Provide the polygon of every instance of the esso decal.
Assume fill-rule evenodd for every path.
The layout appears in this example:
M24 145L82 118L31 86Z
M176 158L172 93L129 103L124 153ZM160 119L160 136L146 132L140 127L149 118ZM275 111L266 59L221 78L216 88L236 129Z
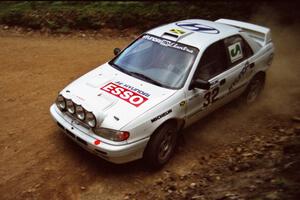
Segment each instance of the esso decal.
M180 27L188 30L200 32L212 34L218 34L219 32L220 31L212 27L205 25L197 23L189 22L179 22L175 24Z
M129 90L128 89L121 86L117 85L113 83L109 83L100 89L111 94L133 105L137 107L139 106L148 100L148 98L144 97L137 93Z

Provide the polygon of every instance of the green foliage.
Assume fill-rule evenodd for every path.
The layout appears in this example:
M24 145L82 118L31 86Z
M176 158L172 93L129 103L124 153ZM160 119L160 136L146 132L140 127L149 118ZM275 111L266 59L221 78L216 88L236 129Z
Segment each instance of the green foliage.
M64 26L56 30L56 33L65 33L66 34L71 32L70 28L66 26Z
M44 27L54 31L68 32L72 29L76 29L85 30L90 29L97 30L105 27L121 29L133 27L143 29L147 29L162 24L171 22L177 20L191 18L202 18L214 20L218 18L223 17L245 20L249 18L252 12L250 3L243 2L201 1L197 3L188 4L187 2L157 2L153 3L149 2L112 2L66 1L35 1L31 2L25 1L23 2L0 2L0 23L12 26L18 26L29 27L35 29L40 29Z

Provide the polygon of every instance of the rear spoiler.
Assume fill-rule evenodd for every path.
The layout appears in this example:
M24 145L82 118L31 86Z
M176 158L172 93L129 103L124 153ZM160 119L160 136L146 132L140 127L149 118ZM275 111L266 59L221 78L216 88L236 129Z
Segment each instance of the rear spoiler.
M265 27L253 24L240 21L233 20L227 19L219 19L214 22L216 22L232 26L242 29L242 31L244 31L251 37L264 46L265 45L270 42L271 42L271 33L270 29Z

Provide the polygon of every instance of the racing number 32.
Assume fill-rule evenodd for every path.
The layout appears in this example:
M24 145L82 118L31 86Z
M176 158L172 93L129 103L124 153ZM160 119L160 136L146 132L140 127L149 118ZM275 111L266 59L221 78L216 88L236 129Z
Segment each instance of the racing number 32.
M217 96L219 92L219 87L214 88L212 91L208 91L204 96L205 102L203 103L203 107L206 107L212 103L213 103L217 100Z

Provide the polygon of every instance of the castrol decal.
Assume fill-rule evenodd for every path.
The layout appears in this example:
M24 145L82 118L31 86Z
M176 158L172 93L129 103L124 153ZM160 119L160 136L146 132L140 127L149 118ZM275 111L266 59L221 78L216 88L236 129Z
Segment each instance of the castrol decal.
M117 85L113 83L108 83L108 84L102 87L101 90L102 90L119 98L127 102L136 107L140 106L142 104L148 100L149 99L137 93L119 85Z

